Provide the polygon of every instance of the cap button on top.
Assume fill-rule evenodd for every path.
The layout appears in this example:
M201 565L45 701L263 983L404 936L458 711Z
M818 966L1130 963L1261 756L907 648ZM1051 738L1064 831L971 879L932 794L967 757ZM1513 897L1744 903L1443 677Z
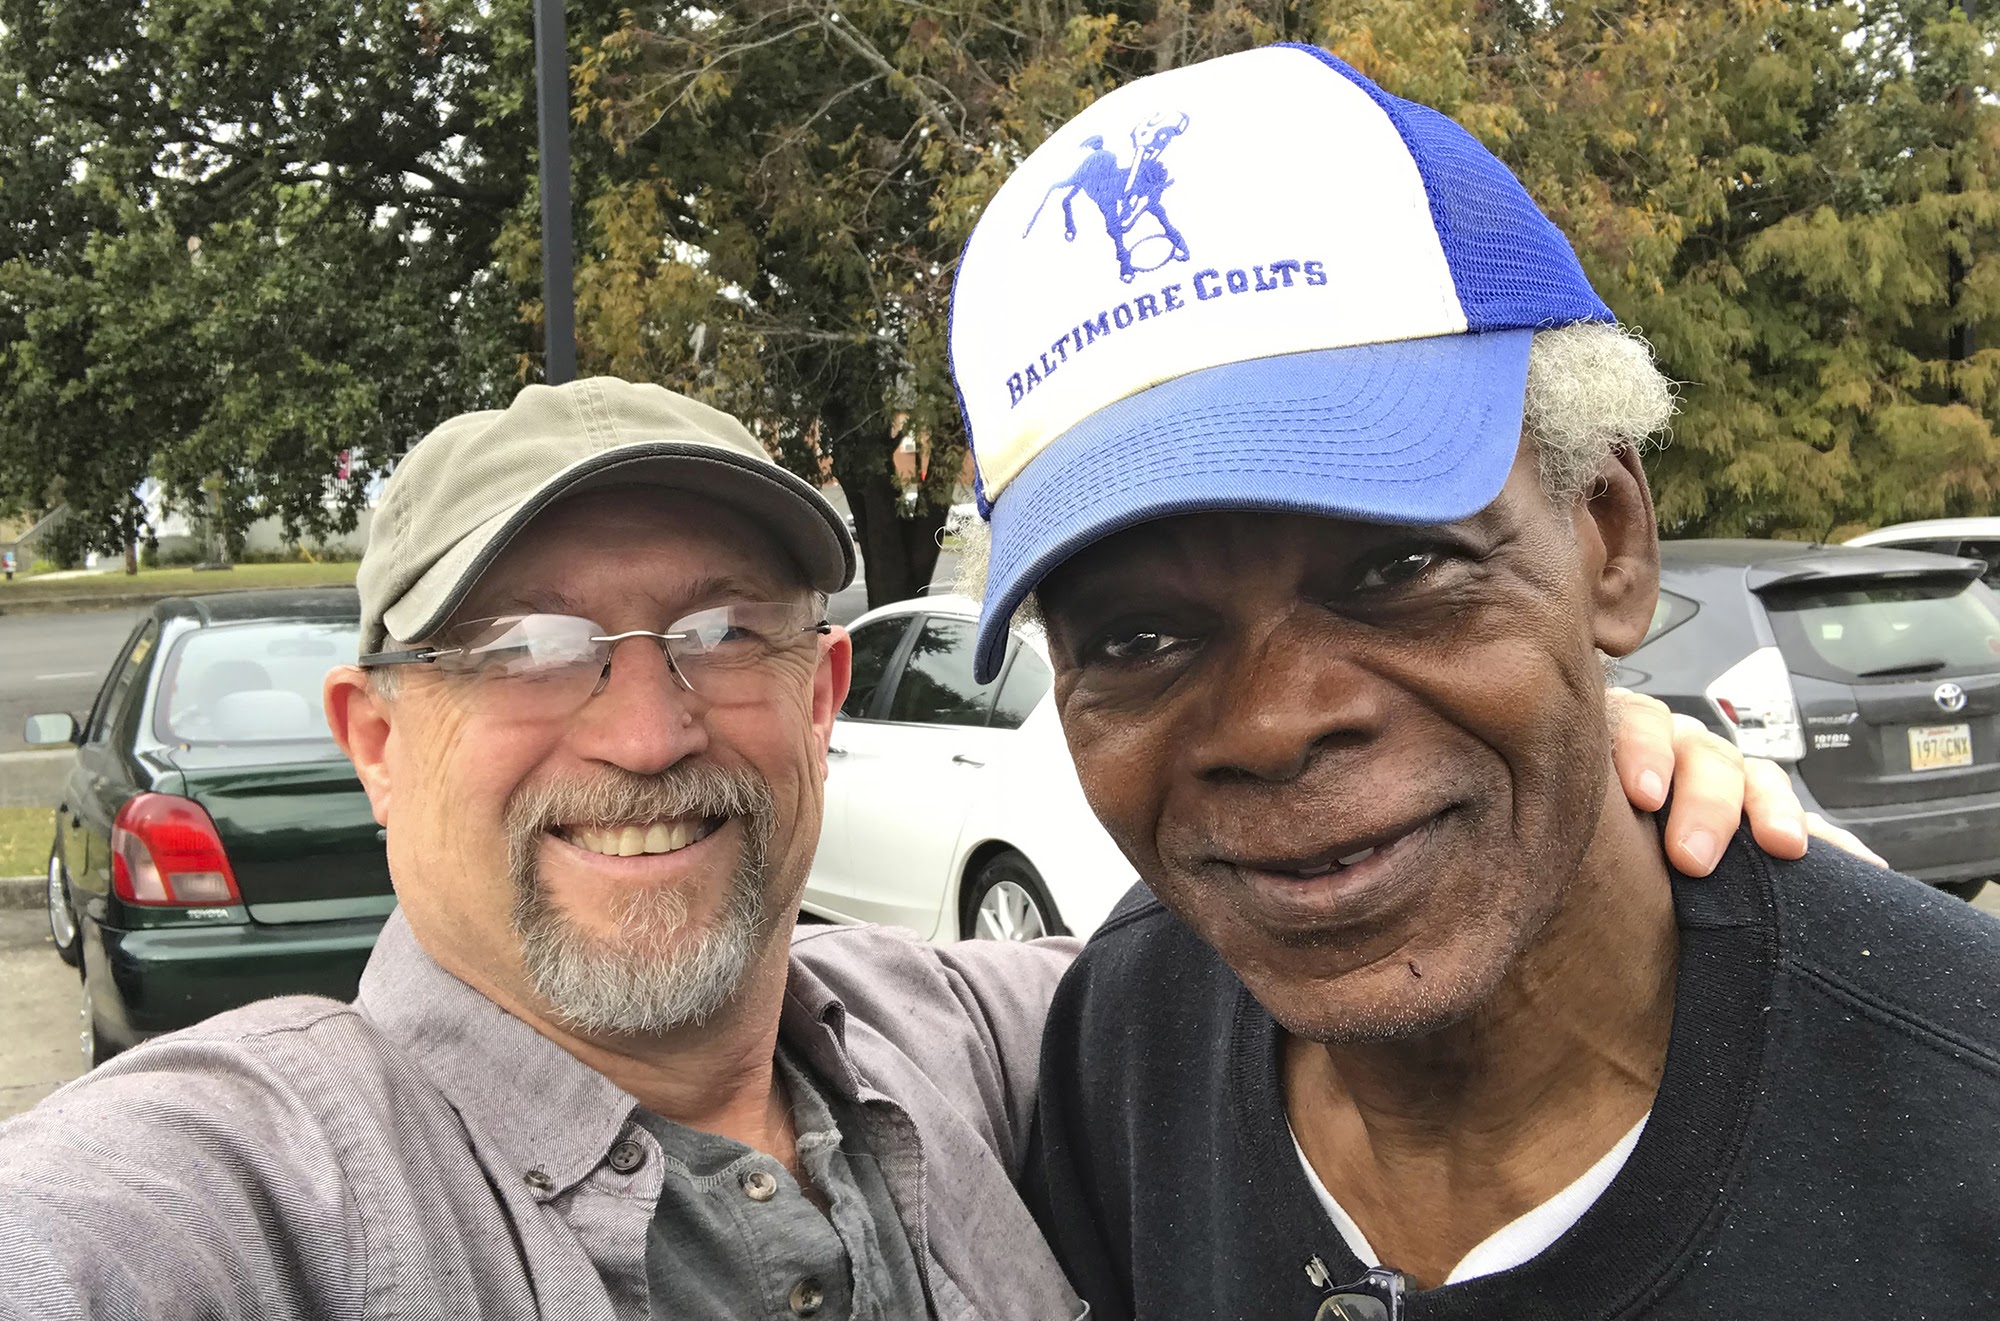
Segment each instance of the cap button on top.
M776 1178L766 1170L752 1169L744 1172L738 1179L742 1190L752 1201L767 1202L775 1195L778 1187Z
M629 1174L638 1169L645 1163L646 1155L644 1147L636 1141L624 1138L612 1146L608 1156L608 1163L613 1170L620 1174Z
M816 1278L808 1277L799 1281L791 1291L789 1299L791 1311L798 1316L811 1316L821 1309L824 1301L824 1289Z

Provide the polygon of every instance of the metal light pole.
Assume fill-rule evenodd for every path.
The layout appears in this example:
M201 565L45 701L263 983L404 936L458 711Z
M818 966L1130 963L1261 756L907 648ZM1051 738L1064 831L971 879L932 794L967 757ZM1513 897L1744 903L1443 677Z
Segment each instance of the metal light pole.
M1977 351L1976 328L1968 316L1953 326L1947 356L1956 362L1970 359ZM1972 136L1972 122L1977 112L1977 89L1968 85L1959 89L1954 99L1962 117L1959 127L1963 135L1958 147L1962 153ZM1953 249L1948 264L1948 290L1953 308L1956 312L1963 297L1963 284L1968 271L1965 263ZM1959 0L1958 6L1968 23L1978 26L1977 0ZM1964 184L1961 169L1953 168L1951 186L1953 193L1962 192Z
M555 386L573 380L576 374L572 262L567 52L563 0L534 0L534 16L539 132L539 177L541 208L545 350L545 380Z

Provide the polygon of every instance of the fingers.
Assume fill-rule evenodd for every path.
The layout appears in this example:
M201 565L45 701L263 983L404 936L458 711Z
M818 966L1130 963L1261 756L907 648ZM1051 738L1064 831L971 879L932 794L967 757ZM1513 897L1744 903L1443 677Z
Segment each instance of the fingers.
M1620 688L1609 689L1613 763L1623 790L1634 806L1644 811L1655 811L1663 805L1676 765L1672 714L1661 701Z
M1804 856L1807 845L1807 817L1794 789L1789 775L1781 765L1761 758L1749 758L1744 763L1745 777L1744 811L1759 847L1774 857L1796 859Z
M1741 821L1747 816L1756 843L1770 855L1791 860L1805 855L1808 834L1878 866L1888 865L1851 833L1804 809L1784 767L1762 758L1745 759L1734 743L1710 731L1692 716L1673 713L1657 699L1616 688L1610 690L1614 765L1626 796L1639 810L1654 811L1664 803L1671 783L1673 800L1664 834L1668 857L1677 870L1691 877L1711 874Z
M1819 813L1806 813L1805 818L1806 829L1812 836L1884 869L1890 869L1888 863L1864 844L1853 833L1829 823Z
M1746 796L1745 759L1733 743L1712 733L1693 717L1677 714L1672 717L1674 760L1673 800L1665 832L1667 855L1677 870L1688 876L1706 876L1714 869L1741 819Z

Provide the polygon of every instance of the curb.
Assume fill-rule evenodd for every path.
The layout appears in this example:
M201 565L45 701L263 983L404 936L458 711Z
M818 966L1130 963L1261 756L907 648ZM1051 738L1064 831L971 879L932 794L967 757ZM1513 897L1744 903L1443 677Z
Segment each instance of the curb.
M52 613L70 613L149 606L173 596L186 593L144 593L36 598L9 602L0 600L0 615L25 616Z
M28 615L106 610L147 606L175 597L216 595L237 592L275 590L309 590L315 587L352 586L347 583L328 583L294 587L274 587L264 584L234 585L226 580L210 586L174 591L138 591L122 593L36 597L8 600L4 591L0 591L0 615Z
M46 878L40 876L0 877L0 909L34 910L42 907L45 901Z

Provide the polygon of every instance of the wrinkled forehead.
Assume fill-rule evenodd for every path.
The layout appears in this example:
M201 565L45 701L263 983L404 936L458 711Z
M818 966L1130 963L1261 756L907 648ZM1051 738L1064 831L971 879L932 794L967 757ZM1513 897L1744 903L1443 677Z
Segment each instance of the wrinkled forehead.
M725 599L778 600L803 599L808 593L806 575L776 539L745 513L715 500L657 486L646 485L588 492L556 503L530 523L496 558L455 614L459 618L534 612L580 614L595 618L625 607L650 613L696 608Z

